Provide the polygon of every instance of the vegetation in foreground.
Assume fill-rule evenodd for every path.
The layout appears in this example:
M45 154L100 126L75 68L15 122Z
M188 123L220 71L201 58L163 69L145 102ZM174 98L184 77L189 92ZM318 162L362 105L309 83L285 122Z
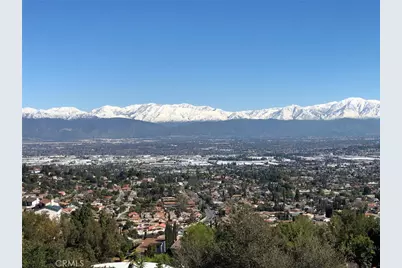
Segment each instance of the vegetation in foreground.
M190 227L181 241L181 249L174 253L179 264L186 268L202 268L211 267L224 268L228 267L249 268L281 267L286 268L330 268L345 267L347 262L356 264L360 267L379 267L379 247L380 229L379 220L351 211L346 211L333 217L333 221L327 225L316 225L304 216L300 216L290 223L282 223L273 227L261 219L250 210L241 208L228 217L227 221L211 227L200 224Z
M178 267L189 268L205 268L209 267L224 268L268 268L272 267L287 268L331 268L344 267L347 262L354 263L362 268L371 267L379 267L380 233L380 224L378 219L371 218L354 211L345 211L334 215L330 224L317 225L301 215L292 222L284 223L274 226L267 223L252 211L244 207L233 208L232 213L215 224L209 226L199 223L189 227L180 242L181 246L177 251L170 252L171 256L165 254L161 255L148 256L145 260L168 264ZM105 262L116 256L124 257L130 250L130 242L117 232L115 221L107 215L101 215L99 221L95 221L88 206L84 206L72 214L71 218L62 217L60 222L51 221L47 217L30 213L23 213L23 268L30 268L55 267L56 260L64 259L75 260L85 260L86 268L92 263Z

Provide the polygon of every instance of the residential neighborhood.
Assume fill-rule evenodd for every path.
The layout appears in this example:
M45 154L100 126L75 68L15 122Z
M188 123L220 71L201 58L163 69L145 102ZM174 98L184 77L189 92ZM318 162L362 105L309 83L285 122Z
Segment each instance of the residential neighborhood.
M230 216L233 206L242 205L250 207L268 224L274 227L281 223L291 222L300 215L307 217L314 224L328 224L334 214L346 209L358 211L369 217L380 218L379 156L378 145L374 141L358 148L354 145L346 147L340 142L342 146L332 148L307 148L297 151L289 152L285 143L283 152L269 155L244 154L198 155L101 156L90 155L83 157L69 156L24 157L22 211L45 215L56 222L63 216L68 216L85 204L90 204L95 219L99 219L99 214L106 213L116 220L118 232L131 241L132 250L125 255L151 256L168 253L180 247L180 240L190 226L201 223L212 226Z

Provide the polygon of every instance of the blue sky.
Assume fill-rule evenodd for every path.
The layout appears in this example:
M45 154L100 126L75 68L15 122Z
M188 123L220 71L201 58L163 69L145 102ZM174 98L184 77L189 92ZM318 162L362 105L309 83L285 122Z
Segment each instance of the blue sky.
M226 0L96 0L23 0L23 107L46 108L65 106L73 106L85 110L107 105L123 106L149 102L165 104L178 103L190 103L196 105L206 105L228 110L259 109L293 104L308 105L340 100L349 97L360 97L379 100L380 91L379 80L379 0L297 0L265 1L251 0L246 1Z

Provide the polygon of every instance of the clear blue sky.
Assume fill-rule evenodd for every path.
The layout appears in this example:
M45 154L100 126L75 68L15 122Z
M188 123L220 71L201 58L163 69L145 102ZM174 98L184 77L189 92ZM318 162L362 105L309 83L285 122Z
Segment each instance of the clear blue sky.
M67 0L23 0L23 107L46 108L65 106L73 106L85 110L107 105L123 106L151 102L164 104L179 103L190 103L196 105L207 105L228 110L259 109L293 104L307 105L339 100L349 97L360 97L379 100L380 91L379 80L379 0L263 0L234 1L230 0Z

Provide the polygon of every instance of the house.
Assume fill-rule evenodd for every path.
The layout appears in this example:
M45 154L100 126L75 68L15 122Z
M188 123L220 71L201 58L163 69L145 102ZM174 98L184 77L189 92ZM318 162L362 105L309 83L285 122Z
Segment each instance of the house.
M59 204L52 199L51 200L49 199L43 199L40 201L40 205L45 206L59 206Z
M291 209L290 211L289 209L289 213L291 217L296 217L303 214L303 213L304 212L299 209Z
M164 202L164 204L163 204L165 208L173 208L178 206L179 205L175 202Z
M308 217L311 221L314 217L314 214L309 213L306 213L302 215L306 217Z
M159 254L167 252L166 251L165 236L163 235L161 236L156 237L158 238L148 238L144 239L141 243L136 249L135 251L140 254L145 254L154 247L155 253Z
M307 213L312 213L310 214L314 213L314 208L309 206L304 206L304 211Z
M56 220L60 219L61 211L62 213L62 208L59 206L50 206L51 205L44 207L45 208L39 210L34 213L37 214L46 215L52 220Z
M266 219L264 219L265 222L272 223L276 222L278 219L275 217L270 217Z
M141 222L141 218L139 214L135 212L130 212L128 215L128 216L131 220L132 221L136 223L137 223Z
M155 181L155 178L146 178L141 181L146 182L150 182L148 183L153 182Z
M196 204L195 203L193 200L189 200L187 203L187 206L190 207L195 207Z
M124 185L121 189L123 191L127 191L131 190L131 188L129 184Z
M181 245L181 240L182 236L180 234L177 238L177 239L173 244L171 247L171 250L175 251L176 250L180 249Z
M147 233L152 234L162 234L164 233L164 229L166 228L162 227L162 225L158 224L156 225L154 225L148 226Z
M166 253L166 250L165 235L161 235L157 237L156 240L157 243L160 243L158 247L157 248L157 253L159 254Z
M35 197L25 197L27 198L23 198L22 202L22 206L23 206L28 209L36 207L39 203L39 198Z
M377 214L369 213L365 213L366 218L367 217L371 217L378 218L380 217L379 213Z
M31 174L39 174L41 171L41 169L36 167L31 170Z
M47 199L45 199L45 198L41 200L40 203L40 204L44 206L51 205L51 200Z
M68 202L59 202L59 205L63 208L65 208L69 206L71 204Z
M162 197L162 202L176 202L176 200L177 202L176 197Z
M315 221L324 221L326 219L325 215L315 215L314 218Z
M71 207L67 207L62 209L62 213L67 214L71 214L75 209Z

